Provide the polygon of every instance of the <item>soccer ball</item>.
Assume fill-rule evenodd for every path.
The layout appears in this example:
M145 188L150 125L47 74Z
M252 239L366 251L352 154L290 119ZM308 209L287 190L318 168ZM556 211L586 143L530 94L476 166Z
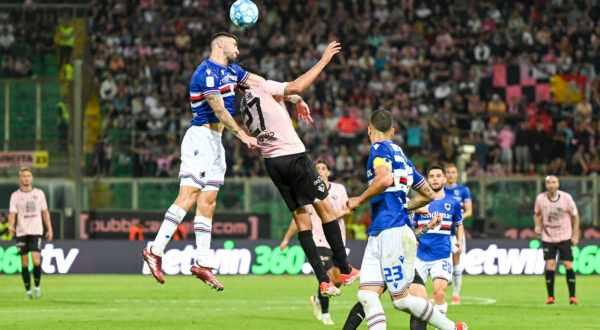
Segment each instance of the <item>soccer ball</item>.
M250 0L238 0L232 4L230 10L230 18L233 23L237 26L242 27L247 27L252 25L258 20L259 12L257 6Z

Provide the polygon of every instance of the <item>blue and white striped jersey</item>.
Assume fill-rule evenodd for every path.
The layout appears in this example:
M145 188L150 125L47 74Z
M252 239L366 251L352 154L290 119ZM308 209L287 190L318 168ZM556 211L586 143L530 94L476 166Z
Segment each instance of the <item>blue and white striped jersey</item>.
M198 66L190 81L190 95L191 109L194 116L191 122L191 126L199 126L203 124L220 122L219 120L204 98L212 94L221 94L224 101L225 107L231 115L234 115L234 108L235 90L237 86L245 83L250 74L234 63L231 63L226 67L215 63L208 58Z
M462 218L460 204L452 197L447 194L442 198L434 200L428 205L429 215L425 216L418 214L414 215L415 227L421 227L425 225L437 214L442 215L442 223L419 238L419 245L417 253L417 257L424 261L431 261L443 259L449 257L451 253L451 243L450 238L451 228L457 225L462 225Z
M417 189L421 188L425 183L425 178L418 172L399 146L388 140L374 143L370 150L370 155L367 164L367 177L369 185L375 177L375 168L381 160L390 168L390 174L394 180L393 184L389 187L381 194L375 197L370 200L371 212L371 224L367 234L374 235L386 229L408 225L412 227L411 221L408 215L407 202L407 193L410 187Z

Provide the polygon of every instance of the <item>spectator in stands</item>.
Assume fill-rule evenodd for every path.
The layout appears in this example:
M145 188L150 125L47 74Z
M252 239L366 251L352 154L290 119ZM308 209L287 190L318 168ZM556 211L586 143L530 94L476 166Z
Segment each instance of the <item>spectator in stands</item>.
M501 149L501 153L500 158L502 164L506 166L509 173L512 173L513 169L513 146L515 142L515 134L511 129L509 125L504 125L502 129L498 134L497 140L499 145Z
M356 138L356 132L360 127L354 115L347 110L343 110L343 115L339 118L338 122L334 128L338 130L339 141L347 147L345 148L352 148L355 142Z
M520 124L515 137L515 154L516 162L515 166L517 166L522 170L528 169L530 160L530 150L531 136L531 132L528 128L528 122L524 121L520 123Z
M115 81L112 75L108 74L105 80L101 83L100 88L100 94L101 102L112 102L117 92L117 86Z

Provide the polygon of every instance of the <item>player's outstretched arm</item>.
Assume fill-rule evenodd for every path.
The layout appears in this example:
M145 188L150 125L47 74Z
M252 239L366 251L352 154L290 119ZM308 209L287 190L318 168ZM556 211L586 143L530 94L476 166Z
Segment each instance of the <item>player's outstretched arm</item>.
M375 176L373 180L367 189L359 196L350 198L347 203L348 210L354 210L359 207L363 203L380 194L384 192L389 186L393 184L393 178L389 175L389 171L388 166L384 165L380 165L375 168Z
M324 52L321 59L308 71L301 76L296 79L288 84L285 89L285 95L298 94L302 93L303 91L311 85L325 67L330 61L334 55L338 53L341 49L340 43L336 41L330 43Z
M211 108L214 112L218 119L224 124L226 128L247 145L248 148L258 148L257 138L248 136L240 127L225 107L223 99L221 95L207 95L205 98Z
M250 73L249 77L248 78L244 84L244 86L248 87L262 83L266 81L263 77L254 73Z
M422 207L428 204L435 199L435 195L433 191L426 181L421 188L417 189L418 194L417 194L407 203L407 207L409 212Z
M282 241L279 246L281 251L283 251L287 246L291 238L298 230L295 220L292 219L292 220L288 229Z

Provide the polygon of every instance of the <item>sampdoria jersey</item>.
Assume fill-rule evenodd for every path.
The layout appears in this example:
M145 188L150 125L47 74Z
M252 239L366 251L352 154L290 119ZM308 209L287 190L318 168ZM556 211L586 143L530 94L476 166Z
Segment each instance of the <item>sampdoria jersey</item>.
M410 218L408 216L407 201L407 193L410 186L416 190L422 187L425 183L425 179L415 168L408 158L405 156L400 147L388 140L385 141L377 142L371 146L369 158L367 164L367 177L369 185L375 177L375 168L381 165L386 165L394 181L392 185L379 195L374 197L370 200L371 212L371 224L367 234L374 235L386 229L407 225L412 226Z
M282 83L268 80L262 83L251 86L244 94L240 109L244 116L245 125L256 138L263 157L270 158L301 153L306 150L303 143L294 129L292 121L286 108L282 101L287 83Z
M452 197L447 194L443 198L434 200L428 205L429 215L425 216L418 214L414 214L414 222L417 227L421 227L425 225L437 214L442 215L442 223L419 238L419 244L417 253L417 257L424 261L433 261L448 258L451 253L451 244L450 237L451 229L458 225L462 225L461 205Z
M460 203L461 209L461 214L464 214L465 210L465 203L471 200L470 189L466 186L457 184L453 187L449 187L445 186L444 189L446 196L452 197ZM456 235L454 225L451 230L451 235Z
M206 95L221 94L223 98L225 107L231 115L234 115L234 106L235 90L238 85L244 85L250 74L234 63L230 63L227 67L218 64L208 59L198 66L190 81L190 99L192 112L194 116L191 122L191 126L199 126L203 124L220 122L212 109L205 100Z

